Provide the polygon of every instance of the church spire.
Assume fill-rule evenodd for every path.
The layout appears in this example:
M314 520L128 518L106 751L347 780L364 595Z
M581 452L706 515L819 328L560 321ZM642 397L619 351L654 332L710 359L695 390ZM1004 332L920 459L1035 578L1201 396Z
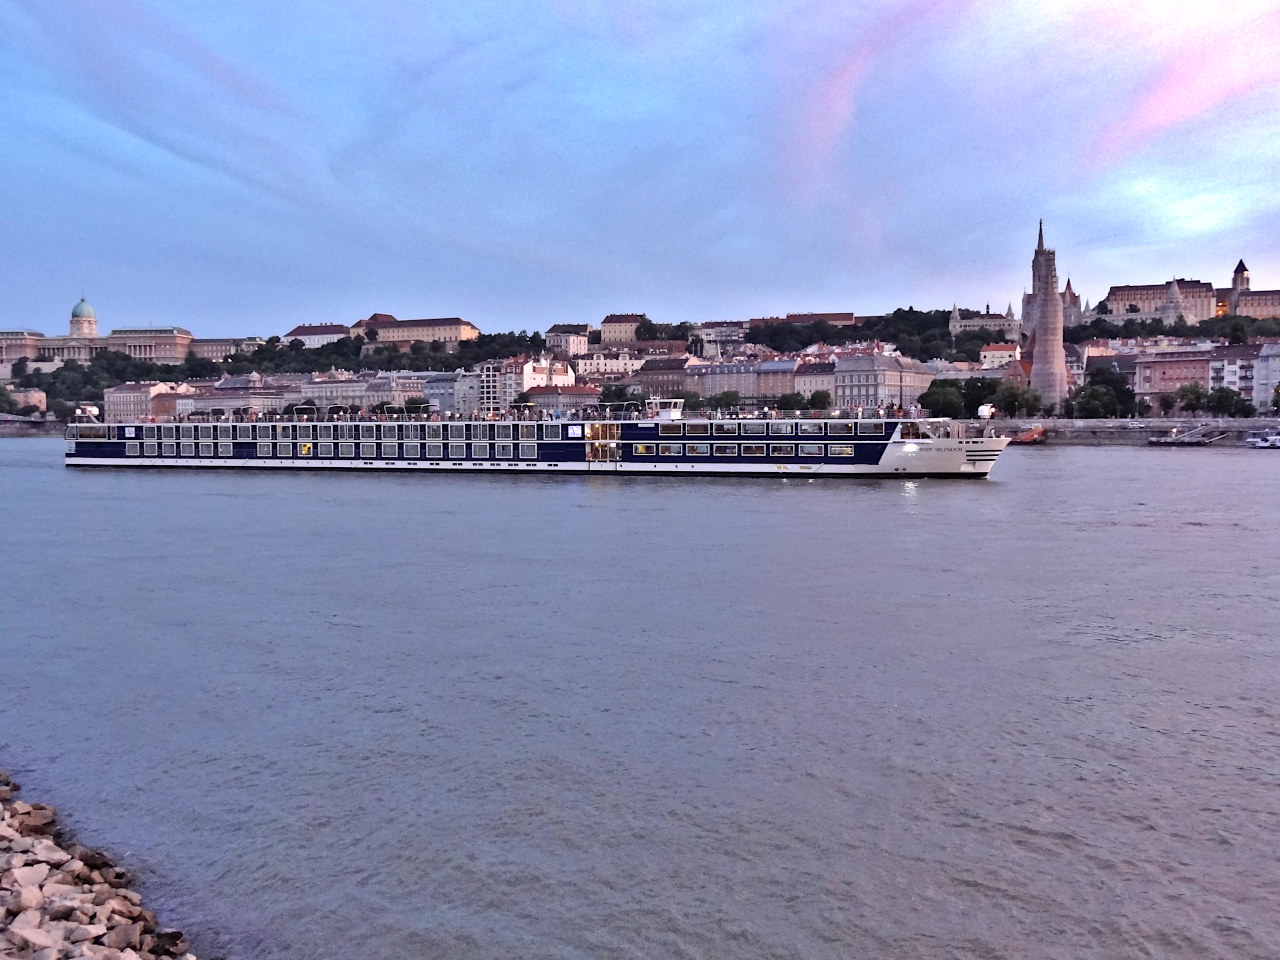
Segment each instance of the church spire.
M1043 222L1042 218L1039 222L1039 231L1037 252L1041 252L1045 250L1043 234Z

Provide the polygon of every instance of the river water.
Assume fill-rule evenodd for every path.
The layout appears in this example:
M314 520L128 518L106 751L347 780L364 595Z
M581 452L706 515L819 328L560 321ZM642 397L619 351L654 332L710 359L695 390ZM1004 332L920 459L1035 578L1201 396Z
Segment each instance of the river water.
M54 803L82 839L122 857L163 922L188 930L201 956L272 958L1179 958L1280 956L1280 510L1280 455L1255 450L1010 449L986 482L555 478L66 470L58 439L0 442L5 580L0 646L0 761L24 783L23 798Z

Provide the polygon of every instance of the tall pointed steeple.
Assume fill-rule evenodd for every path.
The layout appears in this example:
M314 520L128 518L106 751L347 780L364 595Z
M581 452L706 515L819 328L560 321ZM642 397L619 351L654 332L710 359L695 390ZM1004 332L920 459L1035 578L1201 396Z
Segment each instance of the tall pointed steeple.
M1042 218L1039 222L1039 234L1038 239L1037 252L1045 251L1043 231L1043 222Z

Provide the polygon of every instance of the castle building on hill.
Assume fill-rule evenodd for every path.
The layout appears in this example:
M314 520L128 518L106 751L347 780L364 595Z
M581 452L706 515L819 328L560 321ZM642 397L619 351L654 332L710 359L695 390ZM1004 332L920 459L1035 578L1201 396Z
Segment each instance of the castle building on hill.
M183 362L195 339L190 332L180 327L168 327L115 329L105 336L99 336L96 312L83 297L72 309L68 336L49 337L33 330L0 331L0 363L9 363L24 358L31 362L50 361L57 365L72 359L85 365L90 362L95 354L105 351L124 353L132 357L163 364L178 364Z

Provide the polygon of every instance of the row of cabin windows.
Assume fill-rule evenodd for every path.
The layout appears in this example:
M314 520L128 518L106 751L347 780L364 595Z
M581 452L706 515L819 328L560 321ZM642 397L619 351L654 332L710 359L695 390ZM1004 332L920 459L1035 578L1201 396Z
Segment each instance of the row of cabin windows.
M141 428L143 440L182 441L341 441L515 441L585 439L584 432L591 433L609 424L513 423L331 423L309 424L170 424L114 427L115 438L133 440ZM885 428L883 421L780 421L758 421L666 422L658 424L659 436L749 436L782 435L819 436L883 435ZM90 428L82 426L77 430L79 438L89 438ZM106 426L93 426L105 438Z
M665 422L659 424L659 436L727 436L740 435L749 436L780 435L819 436L883 435L885 424L881 421L861 421L851 422L829 421L780 420L776 421L761 421Z
M818 443L780 444L746 443L741 444L663 443L638 443L632 445L632 454L637 457L739 457L790 457L855 456L853 444L822 444Z
M273 441L311 440L326 441L467 441L561 440L567 438L582 439L583 425L552 423L343 423L301 424L245 424L181 424L145 425L140 428L144 440L179 441ZM131 426L115 427L117 439L135 439L139 428ZM87 435L83 426L77 434L84 439Z
M513 459L518 449L519 459L537 459L537 444L531 443L444 443L392 442L314 442L274 442L262 441L256 443L256 457L261 458L292 458L299 457L327 459L335 457L335 449L339 458L355 458L358 454L361 459L418 459L424 457L429 460L445 459L445 450L449 459ZM197 444L190 442L144 442L140 444L135 441L126 443L126 456L197 456ZM233 442L217 442L216 457L232 457L236 455ZM215 445L210 442L198 443L198 456L215 457Z

